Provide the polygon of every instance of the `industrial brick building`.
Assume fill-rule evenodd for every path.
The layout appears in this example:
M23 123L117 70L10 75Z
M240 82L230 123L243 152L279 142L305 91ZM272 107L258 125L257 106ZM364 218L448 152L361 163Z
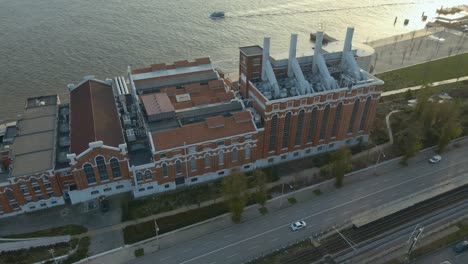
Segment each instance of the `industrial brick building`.
M351 44L353 29L349 28L341 51L329 50L322 46L323 32L317 32L314 54L296 57L297 35L292 35L289 54L286 58L269 56L269 39L265 38L263 46L240 47L239 76L239 88L233 89L214 68L208 57L191 61L179 61L172 64L154 64L147 68L139 69L128 68L127 75L101 81L89 75L76 85L70 84L70 104L61 104L57 96L46 96L28 99L24 114L14 125L7 126L3 131L0 152L8 172L0 174L0 218L66 203L78 203L123 192L131 192L134 197L141 197L223 177L234 171L247 171L336 149L343 145L351 145L367 141L383 82L360 68L356 62L356 51Z

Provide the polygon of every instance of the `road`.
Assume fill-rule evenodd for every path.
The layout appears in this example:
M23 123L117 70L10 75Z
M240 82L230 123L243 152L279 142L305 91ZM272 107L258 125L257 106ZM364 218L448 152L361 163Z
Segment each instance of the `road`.
M400 41L396 35L396 42L376 47L374 47L376 54L371 64L374 65L374 73L379 73L397 69L404 67L429 61L449 56L468 52L468 34L452 30L438 32L433 34L434 38L429 36L419 37L412 39ZM435 40L437 39L435 38L444 39L444 41Z
M435 165L429 164L425 159L404 168L397 168L391 172L382 176L365 179L357 184L352 184L344 187L338 191L320 196L313 200L295 205L243 223L184 242L132 261L131 263L163 263L167 264L176 263L184 264L189 263L241 263L252 259L266 253L310 236L316 233L347 222L353 215L402 197L459 175L468 171L468 157L466 157L467 146L462 146L445 154L442 162ZM307 228L297 232L292 232L289 228L290 223L298 220L305 220L308 224Z
M416 264L438 264L443 262L444 261L448 261L452 264L464 264L468 263L468 251L466 251L462 253L455 253L452 248L456 244L453 244L449 246L426 256L419 258L411 263Z

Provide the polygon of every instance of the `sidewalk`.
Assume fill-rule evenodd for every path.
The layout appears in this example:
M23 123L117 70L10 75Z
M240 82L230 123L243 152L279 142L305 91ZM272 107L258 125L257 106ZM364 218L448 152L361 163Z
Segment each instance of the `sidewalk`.
M385 92L384 92L380 95L383 97L398 94L407 92L408 90L412 90L412 91L421 89L423 86L424 85L419 85L417 86L409 87L391 91ZM468 80L468 76L464 76L464 77L455 78L432 83L432 84L434 87L436 86L453 83Z
M392 44L398 41L402 41L409 40L420 37L425 37L423 36L431 35L438 32L444 31L444 27L436 27L432 28L428 28L414 31L381 39L380 39L367 42L366 44L374 48L386 45Z

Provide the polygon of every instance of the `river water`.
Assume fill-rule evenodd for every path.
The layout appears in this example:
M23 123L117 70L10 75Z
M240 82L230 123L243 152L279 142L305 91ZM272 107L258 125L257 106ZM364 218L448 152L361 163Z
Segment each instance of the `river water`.
M362 0L358 1L344 0L335 1L321 0L150 0L0 0L0 94L0 121L14 118L21 113L27 97L58 93L64 102L68 100L66 84L78 82L84 75L94 75L100 79L124 74L127 66L144 67L150 64L209 56L218 68L226 72L236 72L238 65L238 46L261 44L264 36L271 36L272 53L288 53L290 32L299 33L299 48L311 47L308 38L309 33L322 29L329 35L343 39L347 25L355 26L355 40L365 42L425 27L420 17L423 12L431 18L440 5L451 6L466 3L466 0ZM212 20L207 16L215 10L225 10L226 19ZM402 25L405 18L411 19L408 26ZM393 23L397 15L399 21Z

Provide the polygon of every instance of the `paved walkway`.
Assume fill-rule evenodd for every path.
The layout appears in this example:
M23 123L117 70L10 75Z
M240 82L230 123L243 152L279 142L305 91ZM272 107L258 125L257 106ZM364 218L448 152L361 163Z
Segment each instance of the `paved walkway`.
M409 87L396 90L388 91L389 92L384 92L380 95L383 97L398 94L407 92L408 90L415 91L413 90L418 90L424 87L423 85L419 85L417 86ZM438 86L453 83L459 82L463 81L468 80L468 76L464 76L464 77L450 79L432 83L432 86Z
M4 242L0 243L0 252L6 251L10 251L22 249L26 249L35 247L46 246L70 241L71 237L69 235L65 236L57 236L49 237L31 238L30 240L26 240L13 242Z

